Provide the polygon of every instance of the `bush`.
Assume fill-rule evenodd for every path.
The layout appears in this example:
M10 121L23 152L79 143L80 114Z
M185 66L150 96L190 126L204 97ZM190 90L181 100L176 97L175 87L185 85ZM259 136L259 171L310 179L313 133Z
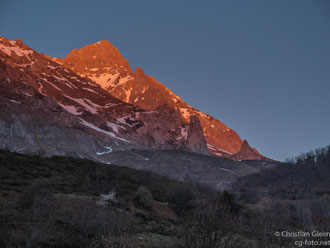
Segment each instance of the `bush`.
M137 206L142 207L146 209L151 209L153 205L153 197L151 193L145 186L140 186L134 195L133 201Z
M176 214L181 215L185 213L185 212L193 207L193 201L195 197L194 194L194 192L188 188L175 188L170 192L169 199L169 203L171 207L176 213Z
M232 214L228 206L223 201L223 197L216 195L210 195L200 199L196 200L194 209L188 213L184 219L184 224L181 231L181 239L179 240L178 247L183 248L201 247L216 248L229 248L244 247L241 243L239 234L241 227L241 217L238 215Z

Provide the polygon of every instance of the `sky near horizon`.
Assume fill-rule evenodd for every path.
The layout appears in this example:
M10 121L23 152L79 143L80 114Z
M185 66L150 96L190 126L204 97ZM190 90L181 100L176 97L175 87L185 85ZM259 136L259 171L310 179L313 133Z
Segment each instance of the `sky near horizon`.
M146 0L140 1L48 1L34 0L30 1L4 0L0 4L0 35L10 39L20 38L26 44L35 50L53 57L65 57L71 50L102 40L109 40L128 60L133 70L137 66L141 67L147 74L151 75L192 106L219 119L245 139L263 155L282 161L288 158L310 150L330 144L330 0L273 0L171 1Z

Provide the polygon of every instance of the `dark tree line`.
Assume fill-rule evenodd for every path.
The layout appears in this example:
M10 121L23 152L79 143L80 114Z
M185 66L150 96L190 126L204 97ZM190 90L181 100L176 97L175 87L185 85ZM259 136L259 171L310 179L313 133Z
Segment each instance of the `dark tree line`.
M114 166L107 166L87 160L60 157L46 158L11 153L7 151L0 151L0 247L102 247L119 248L142 247L175 247L186 248L293 247L292 240L274 236L274 232L285 230L326 231L330 224L330 200L327 195L330 194L330 147L310 152L289 160L276 166L239 179L233 186L233 191L216 192L202 185L194 185L175 181L150 173ZM144 243L140 235L145 232L157 232L167 236L171 242L164 241L152 244Z
M287 161L269 169L265 169L258 173L246 176L238 180L233 186L239 198L251 203L257 202L266 196L269 197L279 197L293 200L298 199L309 199L318 196L330 193L330 146L324 148L320 148L310 152L301 155L295 158L288 159Z

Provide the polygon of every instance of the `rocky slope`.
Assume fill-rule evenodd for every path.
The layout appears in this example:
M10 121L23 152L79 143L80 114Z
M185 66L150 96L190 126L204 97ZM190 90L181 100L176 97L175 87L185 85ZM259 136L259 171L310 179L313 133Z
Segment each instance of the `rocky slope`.
M250 146L246 140L244 140L241 147L240 151L228 157L230 158L230 159L239 161L246 160L257 160L272 161L274 161L262 155L254 148L250 147Z
M29 48L19 40L13 41L0 36L0 148L19 152L46 156L57 155L65 155L91 159L110 164L117 164L150 171L181 180L189 180L206 183L216 188L225 188L239 176L255 172L271 163L256 160L258 167L224 158L210 156L209 151L229 155L210 144L203 126L207 119L212 123L221 123L192 108L150 76L145 75L138 67L134 73L129 69L127 61L115 50L95 55L101 58L97 63L102 69L83 67L73 64L76 59L74 55L69 61L54 60ZM143 94L144 83L138 84L142 91L135 88L135 82L149 82L153 95L165 91L175 100L173 104L168 103L169 97L157 98L160 102L149 108L128 103L116 98L108 90L118 86L118 93L130 85L137 90L129 93L135 99L139 91ZM121 71L106 90L91 79L90 73L97 73L100 69L106 79L114 68ZM243 142L243 147L231 158L236 160L251 159L266 159ZM90 76L88 77L74 72L78 67ZM179 106L192 109L190 113L183 114ZM111 56L115 62L103 60ZM105 46L109 46L108 42L99 42ZM156 101L153 97L150 104ZM83 59L84 63L90 63ZM80 52L76 50L73 54Z
M114 46L107 41L101 41L94 44L88 45L79 50L75 49L67 55L64 59L56 58L54 60L83 77L89 78L99 84L117 98L125 102L133 104L143 109L152 111L165 104L174 109L180 116L184 123L189 123L191 116L196 116L200 121L204 135L206 139L209 152L215 155L228 157L240 151L243 142L236 132L218 120L206 114L201 112L189 105L160 83L153 77L145 74L141 68L137 67L133 73L127 61Z
M175 150L161 150L139 149L130 149L132 150L116 151L102 156L102 159L108 160L115 164L127 166L137 169L155 172L168 177L183 181L197 182L211 187L217 189L226 189L230 188L231 184L240 177L248 174L257 172L265 168L268 168L274 164L273 162L257 160L253 161L242 161L240 162L225 158ZM255 164L250 165L249 162L254 162Z
M143 110L117 99L90 79L83 78L55 62L29 48L19 40L12 41L0 36L0 137L1 135L0 146L16 150L43 151L50 154L61 154L71 152L97 157L99 153L134 147L150 147L160 149L180 149L203 153L207 153L207 146L198 121L184 122L177 113L164 104L153 111Z

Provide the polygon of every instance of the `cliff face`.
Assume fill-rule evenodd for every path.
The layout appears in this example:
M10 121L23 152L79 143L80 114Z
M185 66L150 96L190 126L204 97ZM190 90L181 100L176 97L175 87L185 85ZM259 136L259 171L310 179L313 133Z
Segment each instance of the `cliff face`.
M206 114L201 112L189 105L153 77L145 74L141 68L137 67L133 73L128 64L128 63L112 45L101 46L98 42L84 47L79 50L73 50L65 59L56 59L54 60L77 73L94 81L100 85L114 96L122 101L133 104L144 110L155 110L160 106L165 104L174 109L179 113L184 123L189 123L191 115L198 118L204 135L206 140L209 152L217 156L230 156L241 149L242 141L235 131L229 128L220 121ZM109 62L116 57L116 63ZM115 50L116 56L111 54ZM110 56L103 56L106 54Z
M64 64L63 65L71 70L75 71L79 71L82 73L96 72L99 73L103 72L112 67L117 67L125 69L132 73L129 66L129 63L111 43L105 40L104 40L82 48L80 50L76 49L72 50L66 57L65 59L56 58L56 62L57 61Z
M111 46L113 53L109 52L95 64L89 64L90 68L83 66L92 50L88 50L86 58L79 60L75 58L77 51L70 55L68 61L50 58L31 49L19 40L13 41L0 36L0 149L9 149L15 152L43 155L43 156L64 155L90 159L109 164L114 164L152 171L180 180L189 179L219 189L226 189L236 178L258 171L244 162L238 162L222 157L210 156L209 151L219 156L229 156L228 151L237 145L228 138L218 140L215 138L231 132L224 124L188 105L152 77L147 75L138 67L133 74L127 63ZM232 158L238 160L254 157L265 159L244 142L238 153L234 154ZM101 78L108 86L107 90L93 80ZM74 72L74 70L83 70L88 76ZM256 163L264 167L264 161L251 161ZM215 144L223 144L216 147L210 144L213 138ZM118 92L117 99L109 91ZM218 147L227 147L225 152ZM108 49L109 44L105 42L104 46ZM110 61L102 61L111 56ZM103 68L95 69L96 64ZM112 59L119 59L113 64ZM210 138L212 131L215 136ZM239 137L233 140L240 141Z
M229 157L231 159L240 161L245 160L257 160L274 161L270 159L261 155L255 148L250 147L250 146L246 140L244 140L241 147L240 151L236 153Z
M107 144L111 144L111 149L123 149L135 147L141 147L157 149L181 149L206 154L210 153L216 156L229 157L236 160L253 159L266 159L255 150L244 149L245 145L237 134L220 121L190 106L154 78L145 74L141 68L137 67L133 74L128 62L119 52L116 48L106 41L102 41L85 47L79 50L75 49L64 59L58 58L54 59L39 53L26 46L20 40L12 41L0 36L0 70L1 89L0 96L2 112L0 120L3 137L2 146L12 146L19 143L11 142L9 138L15 141L17 132L26 132L25 140L30 140L33 145L22 147L18 146L14 149L32 149L37 150L46 147L37 141L41 134L37 134L44 124L45 133L53 133L54 141L44 140L50 146L45 150L52 149L51 144L56 144L58 151L71 150L63 144L71 144L69 140L64 141L60 137L72 138L78 148L84 143L84 152L89 153L89 149L96 154L98 149L106 150ZM80 131L89 133L89 142L85 142L77 136ZM38 123L37 128L33 128L33 122ZM86 144L91 143L91 148ZM50 128L53 124L57 126Z
M204 137L202 128L201 127L200 122L198 118L194 116L191 116L190 119L187 135L187 140L189 149L192 151L205 154L208 154L208 150L206 140Z
M0 134L2 138L0 142L0 147L7 147L13 150L43 151L48 154L63 154L69 152L74 152L97 158L98 154L108 150L128 149L133 148L178 149L189 150L191 146L194 152L200 152L196 146L190 145L198 142L197 135L202 141L204 137L199 132L195 135L182 137L182 130L189 129L189 123L185 123L174 109L169 107L160 107L153 111L144 110L116 98L93 81L87 78L83 78L70 70L29 48L20 41L11 41L0 36L0 112ZM126 61L114 50L103 53L98 53L107 58L111 55L111 62L98 61L99 65L111 65L113 59L117 59L118 66L128 65ZM101 42L100 46L105 46L109 50L110 43ZM70 61L77 61L74 56L69 55ZM81 54L90 54L88 49ZM80 64L74 68L81 68Z

